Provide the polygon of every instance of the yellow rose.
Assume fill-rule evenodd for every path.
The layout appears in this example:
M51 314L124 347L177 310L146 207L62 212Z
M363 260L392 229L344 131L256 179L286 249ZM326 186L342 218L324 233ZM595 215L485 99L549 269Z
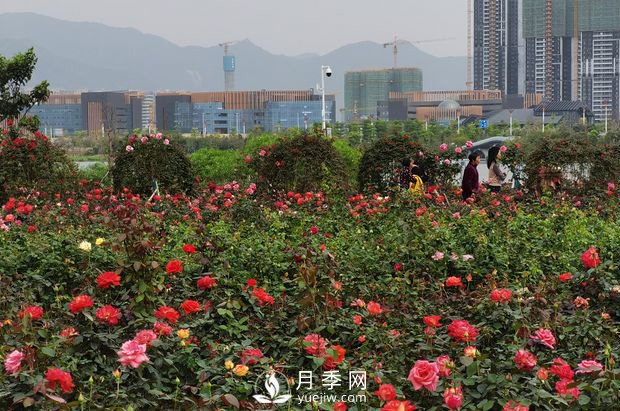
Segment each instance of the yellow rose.
M118 370L113 371L112 373L114 378L116 379L120 379L121 375L121 371L117 369Z
M226 360L224 365L227 370L230 370L234 368L234 363L232 361L228 360Z
M177 336L181 339L185 339L189 338L190 334L190 330L188 329L179 329L177 332Z
M236 375L240 377L246 376L249 370L248 366L240 364L239 364L234 367L233 372Z
M95 243L97 246L101 246L104 242L105 244L105 239L103 238L97 238L95 242Z

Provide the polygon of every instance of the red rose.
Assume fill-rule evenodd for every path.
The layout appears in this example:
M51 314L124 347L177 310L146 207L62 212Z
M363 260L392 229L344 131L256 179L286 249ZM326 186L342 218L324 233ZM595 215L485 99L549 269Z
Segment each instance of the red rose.
M452 361L448 355L442 355L438 357L437 356L436 363L438 365L439 371L439 376L445 378L450 376L452 370L455 366L454 362Z
M525 371L530 371L536 366L537 362L537 358L530 352L526 350L522 349L515 354L514 360L516 365L518 369Z
M259 305L270 304L274 304L275 302L274 298L270 295L262 288L254 288L251 295L259 300Z
M446 287L463 287L464 285L460 277L456 277L453 276L449 277L448 277L446 281Z
M550 368L549 366L549 372L556 375L562 380L572 381L574 377L574 373L572 369L568 363L561 358L555 358L553 364Z
M201 304L197 301L188 299L183 302L180 306L181 309L188 315L197 312L201 310Z
M569 395L578 400L580 394L580 390L572 380L562 380L555 383L555 387L558 394L563 395ZM574 387L570 388L569 389L569 385Z
M446 388L443 395L445 404L448 408L452 410L457 409L461 407L463 400L463 396L462 389L459 385L458 387L450 387Z
M175 273L179 273L183 271L183 266L181 262L177 260L173 260L169 262L168 262L166 266L166 272L169 274Z
M113 326L118 324L120 317L120 310L117 309L110 305L107 305L100 308L96 311L96 316L100 322L104 322L108 324Z
M158 335L170 336L171 335L173 331L172 327L164 323L159 322L155 322L153 331Z
M30 317L32 321L37 320L41 318L43 314L43 309L39 306L35 306L31 305L22 311L20 311L19 316L21 318L25 318L23 317L28 316Z
M62 370L58 368L50 368L46 373L45 377L48 382L50 389L55 390L57 385L58 383L63 393L72 393L74 386L71 374Z
M380 304L372 301L370 301L367 305L367 311L368 311L370 315L375 316L381 314L383 311Z
M69 310L70 308L71 313L75 314L87 308L92 307L94 303L91 297L87 295L80 295L75 297L69 305Z
M559 279L561 282L565 282L569 281L573 277L571 273L566 272L559 275Z
M305 337L303 341L304 350L309 354L318 357L322 357L325 352L326 343L324 338L317 334L310 334Z
M319 229L318 227L314 226L313 225L310 229L311 234L316 235L314 234L318 234L320 230Z
M164 319L168 320L168 321L173 324L177 324L176 323L180 317L179 313L173 308L171 307L166 306L162 306L155 311L155 317L159 319Z
M243 351L242 352L240 356L240 361L242 364L251 365L258 363L259 359L265 357L260 349L254 349L250 348Z
M496 289L492 291L490 295L490 299L494 302L499 303L506 302L506 303L510 301L512 294L510 290L506 289Z
M121 277L115 272L104 272L97 277L98 288L105 289L109 288L111 286L120 286Z
M373 393L382 400L385 401L391 401L395 399L396 397L396 392L394 386L390 384L382 384L377 391Z
M346 351L344 348L338 345L334 345L336 346L330 347L334 354L330 354L326 349L325 355L323 357L324 359L323 368L327 370L333 370L337 365L342 363L345 357Z
M392 400L386 404L381 409L381 411L412 411L416 410L416 406L411 404L407 401Z
M437 315L432 315L430 316L426 316L422 319L426 325L430 327L437 327L441 326L440 322L441 318L441 316Z
M183 251L188 254L192 254L196 253L196 249L194 245L190 244L184 244L182 248Z
M197 281L197 285L199 289L203 290L205 289L209 289L215 287L217 284L216 280L208 275L205 275Z
M515 400L510 400L509 402L505 404L502 410L503 411L529 411L529 407L522 405L518 402L513 401Z
M408 380L413 384L414 390L418 390L423 387L431 391L435 391L439 380L439 368L436 363L423 360L418 360L409 372Z
M474 342L479 333L477 329L471 325L468 321L464 320L455 320L448 326L448 330L449 336L453 338L458 341L469 343L470 342Z
M586 269L590 269L595 268L601 263L596 247L591 247L583 253L581 257L581 260L585 268Z

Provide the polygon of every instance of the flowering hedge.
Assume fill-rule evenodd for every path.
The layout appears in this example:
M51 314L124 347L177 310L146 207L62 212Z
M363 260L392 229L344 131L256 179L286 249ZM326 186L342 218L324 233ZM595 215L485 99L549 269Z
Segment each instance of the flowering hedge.
M155 180L162 193L191 193L196 182L190 161L179 146L158 132L157 134L138 136L130 136L126 146L119 148L114 160L114 164L111 170L111 174L116 191L127 188L135 193L150 194L155 191Z
M619 253L618 196L613 190L594 208L559 199L525 202L522 193L484 194L476 204L459 202L459 191L431 192L416 200L376 194L328 198L322 192L289 193L269 204L256 202L256 185L205 185L195 196L161 195L150 200L124 189L118 194L84 181L75 191L44 197L35 193L5 202L0 213L0 286L0 353L5 370L0 375L0 402L7 407L31 406L38 409L94 407L117 408L255 409L255 380L272 368L297 382L300 369L316 372L366 370L368 381L366 403L323 403L322 409L351 410L472 409L612 409L619 400L618 333L620 286L616 268Z

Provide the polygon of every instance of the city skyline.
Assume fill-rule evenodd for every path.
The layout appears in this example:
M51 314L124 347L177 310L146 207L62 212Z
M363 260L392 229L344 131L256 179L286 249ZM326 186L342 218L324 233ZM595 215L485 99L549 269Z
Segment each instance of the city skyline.
M17 12L31 12L65 20L95 22L115 27L130 27L145 33L157 35L181 46L213 46L223 42L247 39L272 53L292 56L306 54L326 54L342 46L363 41L371 41L379 43L392 41L395 35L400 39L413 42L420 49L436 56L464 56L466 52L466 0L435 0L431 2L423 0L394 0L389 3L390 7L380 8L369 2L346 0L333 1L317 0L310 4L300 4L285 0L264 0L260 2L237 0L215 3L190 0L179 0L172 9L170 3L160 0L148 1L144 0L93 2L86 7L80 0L57 0L53 2L42 0L4 0L0 6L0 13ZM322 31L317 23L322 21L327 29ZM437 39L450 39L444 41L414 42ZM439 18L443 24L436 24Z

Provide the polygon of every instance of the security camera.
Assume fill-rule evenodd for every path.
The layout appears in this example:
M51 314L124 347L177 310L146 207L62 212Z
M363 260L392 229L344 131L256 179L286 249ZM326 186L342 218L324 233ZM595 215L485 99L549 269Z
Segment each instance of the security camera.
M332 69L329 67L327 67L325 71L325 75L328 77L331 77L332 73Z

